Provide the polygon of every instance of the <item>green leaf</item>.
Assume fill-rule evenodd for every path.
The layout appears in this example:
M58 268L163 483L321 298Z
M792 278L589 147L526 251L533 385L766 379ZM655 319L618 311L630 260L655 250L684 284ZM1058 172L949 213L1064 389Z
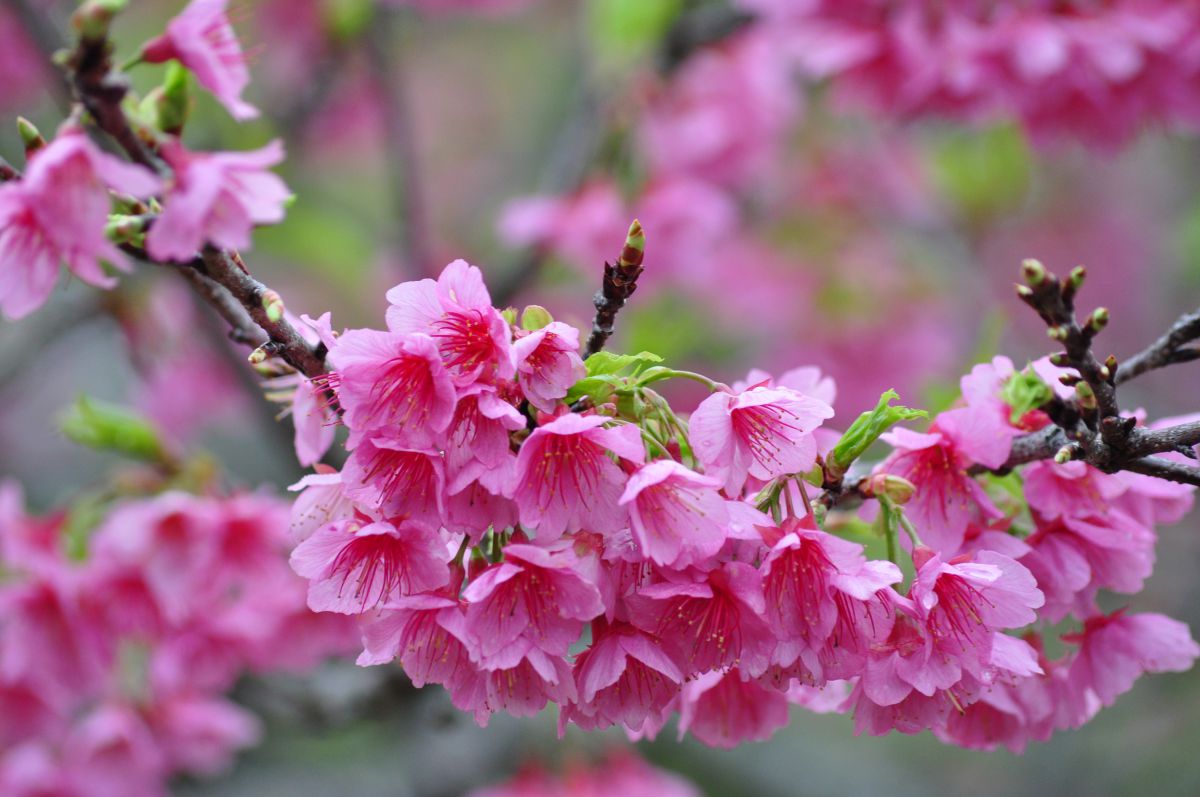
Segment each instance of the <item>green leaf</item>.
M103 494L98 492L87 492L72 503L66 516L61 533L66 554L72 561L81 561L87 558L89 541L92 532L104 518L107 512L108 502Z
M585 365L589 376L616 374L632 366L639 367L643 365L650 365L663 362L662 358L656 354L646 351L635 354L617 354L606 351L600 351L587 358Z
M98 450L115 452L133 458L149 461L162 461L167 458L166 451L153 425L141 416L123 407L98 401L83 395L59 417L59 426L64 435L74 442Z
M1013 375L1004 385L1001 392L1002 400L1011 407L1010 421L1015 424L1028 412L1042 406L1053 399L1055 395L1053 389L1034 372L1031 365L1022 371Z
M846 431L826 459L827 469L833 478L838 478L846 472L854 461L859 457L889 428L897 422L928 418L928 414L924 411L901 406L891 406L891 402L899 398L898 394L893 390L889 390L882 394L876 407L871 411L862 413Z

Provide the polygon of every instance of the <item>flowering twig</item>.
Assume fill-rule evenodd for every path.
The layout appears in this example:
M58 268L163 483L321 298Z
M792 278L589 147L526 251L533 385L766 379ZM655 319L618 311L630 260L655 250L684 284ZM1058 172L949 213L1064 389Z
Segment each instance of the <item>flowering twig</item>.
M306 376L313 377L325 372L323 347L310 345L282 315L282 302L277 294L252 277L238 253L206 247L194 262L178 265L179 272L231 326L231 339L251 345L269 344L270 351ZM166 176L170 169L133 130L120 104L130 88L124 78L112 74L111 47L105 26L92 33L84 20L77 46L67 61L77 101L89 112L97 127L114 139L130 159ZM255 332L247 318L261 330L261 335ZM235 310L230 298L240 305L240 311ZM146 254L137 250L136 255L146 260Z
M634 220L629 229L623 249L615 264L605 263L602 289L595 294L593 302L596 309L591 333L586 343L584 354L585 359L600 351L613 333L616 315L636 289L636 282L643 270L642 264L645 244L645 235L639 220Z

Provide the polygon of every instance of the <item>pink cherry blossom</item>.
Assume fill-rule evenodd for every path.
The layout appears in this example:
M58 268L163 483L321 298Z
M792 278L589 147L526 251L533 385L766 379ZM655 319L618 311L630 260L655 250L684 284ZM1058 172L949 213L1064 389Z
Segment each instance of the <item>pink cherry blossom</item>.
M561 322L552 322L546 326L516 340L513 345L522 394L533 406L545 412L553 412L557 401L564 398L571 387L586 375L586 369L578 353L579 345L579 331Z
M259 116L258 110L240 98L250 80L244 55L226 12L227 0L192 0L186 8L169 22L164 34L143 46L142 59L150 63L161 63L174 58L194 73L199 83L215 95L235 119L243 121Z
M833 409L822 401L786 388L753 387L736 395L721 391L713 393L693 412L690 421L691 441L708 474L723 480L726 493L732 496L740 494L748 477L763 481L779 476L806 472L814 463L818 448L811 434L823 421L833 416Z
M248 249L251 245L251 234L254 226L278 223L284 219L286 203L292 195L282 180L267 169L284 161L283 143L277 139L259 150L246 152L195 153L186 150L177 140L171 140L162 146L163 157L173 169L173 175L168 181L164 208L146 237L147 250L157 261L191 261L205 244L224 249Z
M975 526L986 526L988 522L1002 516L978 482L966 473L972 461L953 438L935 428L925 435L901 428L885 434L882 438L896 449L881 466L882 471L907 479L918 487L913 497L903 509L912 520L924 544L948 556L953 556L961 547L968 528Z
M741 562L730 562L708 573L694 573L692 579L667 580L642 587L635 596L626 599L632 624L665 640L679 651L685 674L691 676L736 665L752 677L765 673L777 639L763 618L765 607L762 591L761 575L753 567Z
M704 561L718 552L724 544L728 532L729 518L725 502L715 490L721 486L715 479L702 476L674 461L660 460L645 465L631 476L619 503L628 506L632 533L643 555L657 564L681 567Z
M447 583L449 575L446 565L449 554L443 541L435 530L414 521L388 522L382 521L366 522L351 520L328 524L298 545L292 554L291 563L296 572L309 580L308 605L315 611L330 611L346 614L361 614L392 599L442 587Z
M725 672L715 671L706 673L684 685L680 701L679 736L689 733L709 746L731 749L746 741L765 741L788 722L788 699L783 693L764 687L756 680L746 678L736 667Z
M159 180L145 168L129 164L98 150L81 128L68 122L50 144L33 155L24 179L0 185L0 311L12 318L21 318L44 304L57 282L60 262L84 282L97 287L112 288L116 280L104 272L101 261L125 271L130 268L127 258L104 235L110 209L109 188L139 197L149 196L159 189Z
M422 594L393 600L362 625L364 648L357 661L360 666L383 664L398 659L406 674L416 687L420 688L429 683L446 684L450 689L461 680L477 678L463 635L464 629L462 611L457 601L444 595Z
M436 282L430 279L403 283L388 291L387 325L392 332L404 334L419 333L432 336L447 367L459 385L469 384L482 374L494 372L499 378L512 378L515 369L509 325L492 305L480 271L461 259L447 265Z
M1093 691L1104 705L1111 706L1118 696L1129 690L1138 677L1147 672L1180 672L1191 668L1200 653L1200 649L1185 624L1159 614L1127 614L1122 610L1107 616L1098 615L1088 619L1081 633L1063 638L1080 645L1079 654L1071 666L1070 678L1078 685Z
M685 676L658 639L625 623L606 624L598 622L593 625L592 645L577 657L575 667L579 700L563 715L582 727L601 728L620 723L631 731L641 728L647 718L660 715L679 692Z
M615 533L625 526L626 511L618 504L627 480L623 470L605 453L610 451L626 462L641 464L646 456L639 429L631 424L605 428L608 418L568 413L536 429L522 445L517 461L517 481L513 497L519 506L521 523L535 530L540 543L553 541L566 532L585 529L603 534Z
M350 330L338 339L329 356L336 370L335 382L339 405L344 409L343 421L351 430L350 448L366 433L385 432L390 436L417 446L429 445L450 424L456 405L456 392L433 339L425 334L404 335L372 330Z
M468 602L466 627L473 658L489 670L504 669L516 666L531 646L551 656L564 656L579 634L583 623L603 613L604 607L597 589L575 569L576 558L571 550L553 553L533 545L511 544L505 548L505 561L494 565L472 580L462 595Z

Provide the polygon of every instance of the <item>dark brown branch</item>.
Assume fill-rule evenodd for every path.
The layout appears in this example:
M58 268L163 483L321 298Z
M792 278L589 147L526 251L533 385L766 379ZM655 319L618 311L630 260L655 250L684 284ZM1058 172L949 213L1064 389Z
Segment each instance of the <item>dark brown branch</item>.
M1123 469L1129 471L1189 485L1200 486L1200 467L1175 462L1155 457L1147 457L1124 464Z
M225 288L248 313L253 322L265 332L272 349L271 353L277 355L298 371L311 378L325 373L323 348L311 346L284 317L273 321L264 305L264 297L270 289L252 277L238 254L206 247L195 267L202 270L202 274Z
M602 287L595 295L593 302L596 309L592 330L585 347L584 359L600 351L613 333L616 315L636 289L636 282L643 270L642 264L645 244L645 235L639 221L634 220L630 227L625 244L616 264L605 263Z
M1116 384L1120 385L1149 371L1170 365L1200 359L1200 349L1183 347L1200 337L1200 310L1181 316L1165 334L1141 352L1121 363L1116 375Z

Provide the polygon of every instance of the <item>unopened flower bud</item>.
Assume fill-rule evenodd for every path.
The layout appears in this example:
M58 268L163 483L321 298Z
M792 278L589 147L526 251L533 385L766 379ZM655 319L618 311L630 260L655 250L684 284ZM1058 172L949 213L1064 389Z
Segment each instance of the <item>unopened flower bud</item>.
M168 63L163 85L157 92L154 101L157 127L165 133L178 136L182 131L190 113L189 80L189 71L175 60Z
M1089 384L1082 381L1075 385L1076 398L1081 408L1088 409L1095 409L1097 405L1095 394Z
M905 504L911 499L915 491L913 483L901 477L892 474L882 473L877 473L868 478L862 488L863 493L869 497L885 497L897 504Z
M1068 286L1073 292L1077 292L1082 286L1085 280L1087 274L1086 269L1082 266L1076 266L1070 273L1068 277Z
M531 332L544 328L553 322L553 318L547 309L538 305L529 305L523 311L521 315L521 327L526 330Z
M1030 258L1022 261L1022 273L1024 278L1029 286L1036 287L1045 282L1049 275L1047 271L1041 262L1035 259Z
M1032 289L1026 285L1020 284L1016 284L1015 288L1018 296L1023 300L1027 300L1033 297L1034 293Z
M1060 352L1049 355L1049 363L1058 367L1069 367L1070 363L1070 359L1068 354L1064 352Z
M94 41L107 37L110 24L117 13L123 10L127 4L128 0L88 0L75 11L71 18L72 27L77 31L82 39Z
M635 219L628 230L627 237L618 262L619 266L640 266L643 261L645 245L645 233L639 220Z
M1070 443L1061 447L1056 453L1054 457L1055 464L1064 464L1071 461L1074 456L1074 447Z
M1094 333L1098 333L1104 329L1109 321L1109 311L1103 307L1099 307L1094 310L1086 325Z
M23 117L17 117L17 127L24 146L26 158L47 146L47 142L36 127L28 120Z
M275 324L282 320L285 310L282 298L276 291L268 289L262 294L262 306L266 312L268 319Z
M1069 334L1067 329L1062 326L1053 326L1048 328L1047 335L1052 339L1061 342L1065 342Z
M253 366L258 366L265 362L269 356L267 349L267 344L263 344L252 351L247 358L248 362Z

